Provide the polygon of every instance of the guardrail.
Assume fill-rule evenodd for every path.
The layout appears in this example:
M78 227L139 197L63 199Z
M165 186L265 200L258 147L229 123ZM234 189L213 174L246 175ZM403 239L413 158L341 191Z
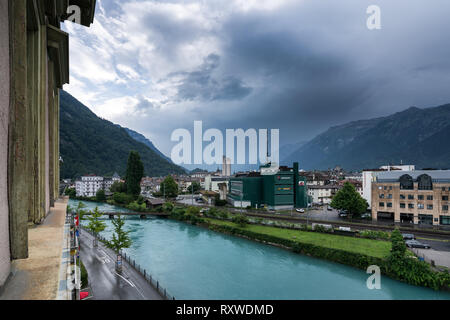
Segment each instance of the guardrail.
M148 273L146 269L142 268L138 263L128 255L122 251L122 257L129 265L131 267L139 273L165 300L175 300L175 297L169 294L166 289L161 286L158 280L149 273ZM104 243L104 242L109 241L101 235L97 235L98 240ZM82 226L82 230L90 234L95 237L95 235L89 230L83 227ZM118 251L113 250L117 255Z

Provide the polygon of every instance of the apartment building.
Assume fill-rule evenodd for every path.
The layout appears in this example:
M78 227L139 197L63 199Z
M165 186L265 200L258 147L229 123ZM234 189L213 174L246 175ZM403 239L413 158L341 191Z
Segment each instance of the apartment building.
M431 225L450 225L449 199L450 193L450 170L419 170L415 171L391 171L379 172L372 183L372 220L387 220L394 221L398 223L407 223Z
M311 198L313 203L318 204L330 204L332 200L332 198L338 191L341 187L342 186L334 184L331 184L327 185L309 185L308 188L308 194Z
M109 191L114 182L119 182L120 178L117 173L111 178L106 178L99 176L91 175L82 177L81 180L77 180L75 183L76 191L76 195L79 197L92 197L96 196L96 194L101 188L107 192Z

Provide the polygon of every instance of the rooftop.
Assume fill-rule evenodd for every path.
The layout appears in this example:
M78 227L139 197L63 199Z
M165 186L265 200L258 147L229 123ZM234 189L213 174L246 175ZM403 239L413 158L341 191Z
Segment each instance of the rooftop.
M434 182L450 182L450 170L417 170L415 171L387 171L379 173L377 177L377 181L394 182L398 181L400 177L406 174L411 176L415 181L421 174L426 174L430 176Z

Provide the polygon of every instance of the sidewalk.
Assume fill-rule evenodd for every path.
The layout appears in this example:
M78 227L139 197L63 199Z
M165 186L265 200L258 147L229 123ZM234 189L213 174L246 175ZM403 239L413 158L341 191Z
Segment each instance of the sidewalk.
M51 208L49 214L41 225L30 227L28 232L29 240L29 258L12 262L12 276L5 286L4 294L0 298L0 300L56 300L58 292L60 268L62 260L64 227L66 211L68 200L64 198L56 201L55 207Z
M93 248L93 236L84 230L81 230L80 236L81 242L81 260L85 266L88 273L88 279L93 295L93 300L162 300L161 295L144 279L142 275L132 268L124 260L123 265L123 271L121 275L116 273L115 268L116 254L111 250L107 248L99 241L97 248Z

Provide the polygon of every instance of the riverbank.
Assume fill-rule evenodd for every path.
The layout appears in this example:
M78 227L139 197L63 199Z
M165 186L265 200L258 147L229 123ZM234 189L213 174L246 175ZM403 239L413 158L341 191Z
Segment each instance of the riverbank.
M232 222L206 218L201 225L214 231L241 237L271 245L281 246L294 252L343 264L365 270L371 265L378 265L382 273L394 279L414 285L423 286L439 290L450 291L450 273L433 271L426 262L418 261L417 257L405 255L400 261L391 259L391 250L385 241L354 238L336 235L297 231L255 225L239 226ZM368 246L364 251L364 245Z
M323 299L340 300L387 300L396 299L421 300L450 299L450 293L414 286L382 276L382 286L380 290L369 290L366 285L368 275L364 270L294 252L256 241L249 241L238 236L213 231L208 228L196 226L171 219L151 218L142 220L138 217L126 216L126 227L133 241L132 246L124 251L127 256L134 257L142 269L151 270L153 276L159 280L169 292L178 299L199 300L209 299L228 300L319 300ZM99 207L99 211L120 211L124 209L98 203L85 203L91 208ZM101 234L109 240L114 232L112 221L105 218L107 229ZM71 200L71 206L76 207L78 202Z

